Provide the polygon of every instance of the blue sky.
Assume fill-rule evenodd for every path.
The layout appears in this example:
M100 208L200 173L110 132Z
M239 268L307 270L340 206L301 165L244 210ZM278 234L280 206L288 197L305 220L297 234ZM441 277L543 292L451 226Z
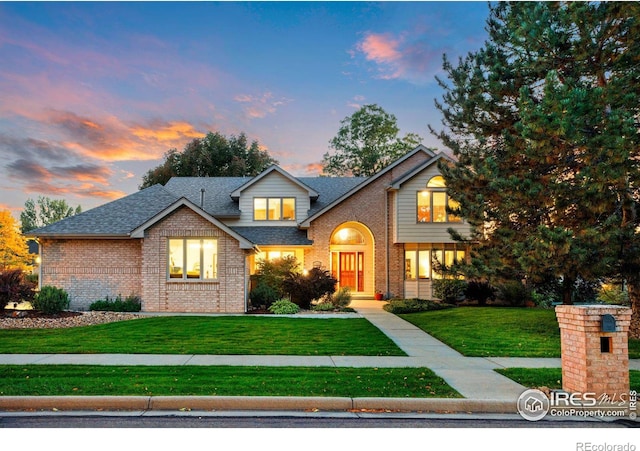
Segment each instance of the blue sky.
M162 162L164 153L212 130L227 135L243 133L259 142L293 175L316 175L330 139L335 136L341 121L365 104L377 104L396 116L402 133L418 133L427 147L443 147L428 131L427 124L438 127L441 118L433 102L443 94L434 79L441 70L443 53L453 59L480 48L486 38L485 25L489 10L486 2L231 2L0 2L0 208L10 209L17 217L26 200L40 195L66 199L72 206L81 205L85 210L136 191L144 172Z

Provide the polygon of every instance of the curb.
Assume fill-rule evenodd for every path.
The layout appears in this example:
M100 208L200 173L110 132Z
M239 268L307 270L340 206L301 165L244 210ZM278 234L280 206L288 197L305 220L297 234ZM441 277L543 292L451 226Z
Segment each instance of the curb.
M410 398L360 398L338 397L265 397L261 396L249 397L217 396L1 396L0 401L0 411L24 411L41 410L64 411L80 410L99 411L166 411L213 410L217 411L234 410L278 411L282 410L317 411L385 410L408 412L453 413L517 413L516 401L503 401L474 399Z

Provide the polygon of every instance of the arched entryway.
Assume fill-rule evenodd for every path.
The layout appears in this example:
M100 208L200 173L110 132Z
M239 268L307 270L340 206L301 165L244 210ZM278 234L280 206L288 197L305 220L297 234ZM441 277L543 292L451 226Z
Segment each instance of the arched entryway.
M348 287L354 296L363 295L372 295L375 283L374 278L374 240L371 231L363 224L356 222L346 222L335 228L330 239L331 267L331 273L338 281L338 288Z

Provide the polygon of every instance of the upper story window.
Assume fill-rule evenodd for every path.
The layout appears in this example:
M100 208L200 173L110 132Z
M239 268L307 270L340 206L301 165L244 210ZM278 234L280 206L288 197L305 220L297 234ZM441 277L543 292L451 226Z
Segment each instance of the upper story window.
M260 198L254 198L254 220L259 221L263 220L276 221L282 221L295 220L295 198L281 198L271 197L267 198L264 197Z
M453 214L447 213L447 206L452 209L458 208L459 204L448 196L444 179L442 176L435 176L429 180L425 190L417 192L417 222L461 222L461 218Z
M170 279L208 280L217 279L217 239L172 238L168 240L168 273Z

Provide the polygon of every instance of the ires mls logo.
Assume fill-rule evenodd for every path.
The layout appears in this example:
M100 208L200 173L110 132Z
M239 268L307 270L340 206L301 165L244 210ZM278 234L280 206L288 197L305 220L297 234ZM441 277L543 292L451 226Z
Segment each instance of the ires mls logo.
M552 391L549 397L539 389L528 389L521 394L517 402L517 410L522 417L530 421L539 421L547 415L562 417L578 416L583 417L622 417L628 414L632 420L636 418L636 391L621 396L616 400L606 396L598 396L594 393L569 393L562 391Z
M517 408L520 415L525 419L531 421L537 421L545 417L549 411L550 405L550 401L544 393L537 389L529 389L522 393L518 399L517 404Z

